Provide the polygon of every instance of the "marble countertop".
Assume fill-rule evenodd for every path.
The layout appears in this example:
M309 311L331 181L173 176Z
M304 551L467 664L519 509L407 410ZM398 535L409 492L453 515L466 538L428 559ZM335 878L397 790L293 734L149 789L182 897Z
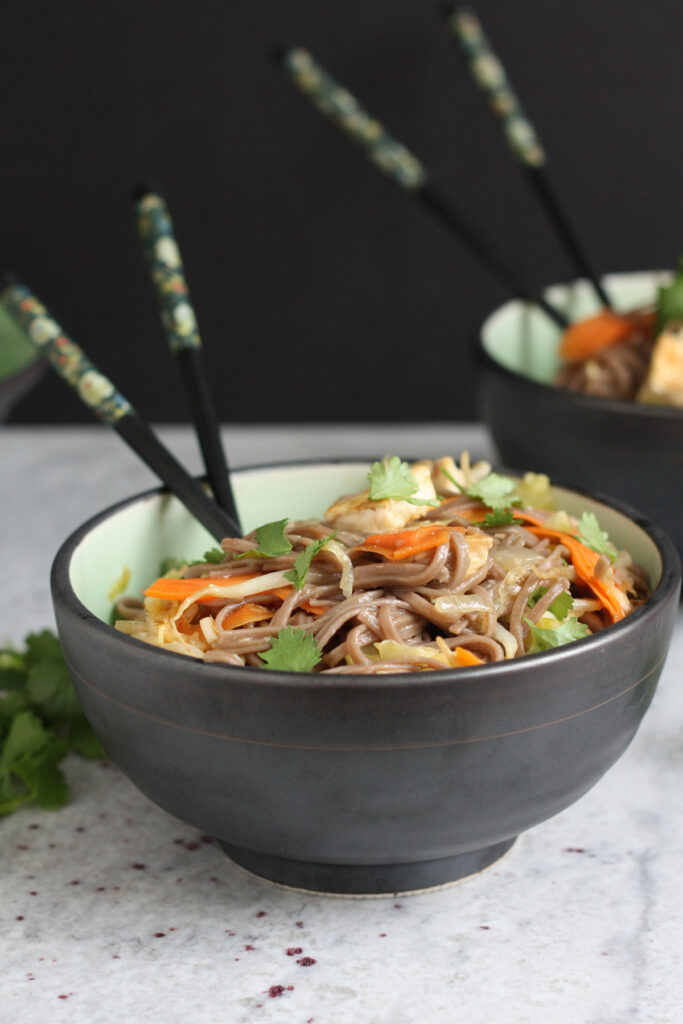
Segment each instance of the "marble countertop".
M629 750L593 790L566 811L521 836L508 855L485 873L441 891L399 898L339 899L287 891L248 875L228 860L214 842L155 807L113 766L70 759L64 764L73 801L57 813L24 808L0 823L0 955L3 973L0 1020L60 1024L251 1022L299 1024L477 1024L497 1020L507 1024L621 1024L628 1021L664 1024L680 1021L683 1002L681 891L683 739L683 615L653 704ZM0 627L0 644L20 642L27 630L54 626L48 588L49 565L58 545L85 517L155 481L113 434L97 427L47 428L1 427L0 436L0 561L9 581ZM474 456L490 455L490 443L478 425L399 427L231 427L224 432L234 466L318 455L377 455L396 450L407 456L470 449ZM194 440L185 428L166 428L161 434L191 470L200 470Z

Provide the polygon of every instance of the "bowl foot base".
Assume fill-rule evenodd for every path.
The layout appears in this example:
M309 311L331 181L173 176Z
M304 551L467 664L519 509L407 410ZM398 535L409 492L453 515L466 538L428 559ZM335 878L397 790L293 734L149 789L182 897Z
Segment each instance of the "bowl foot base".
M449 884L479 873L500 859L512 846L516 837L482 849L436 860L383 865L359 865L333 864L291 860L254 852L221 841L220 845L229 858L253 874L281 885L296 889L338 895L388 895L422 891Z

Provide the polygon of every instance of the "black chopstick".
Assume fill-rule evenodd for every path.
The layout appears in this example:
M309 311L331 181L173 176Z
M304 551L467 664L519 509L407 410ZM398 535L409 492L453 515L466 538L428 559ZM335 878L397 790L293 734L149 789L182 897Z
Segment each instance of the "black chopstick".
M449 32L459 43L467 61L473 79L487 97L490 109L501 124L504 136L513 154L522 165L534 192L554 227L560 240L580 274L588 278L601 304L611 308L611 302L605 290L595 261L584 240L580 238L575 224L548 171L548 158L536 131L526 115L508 79L505 69L492 48L477 17L469 8L448 6L443 11L445 23Z
M418 158L390 135L381 124L369 115L352 95L317 64L308 51L299 48L276 52L273 56L276 62L315 106L350 138L362 147L371 161L425 207L440 224L467 246L486 268L518 295L540 307L562 330L568 325L568 318L542 296L535 293L497 251L496 247L431 182L429 174Z
M48 360L58 375L75 390L83 403L101 420L113 428L210 533L219 541L224 537L242 535L238 523L209 497L200 484L191 476L165 447L147 424L107 377L101 374L83 351L65 332L31 291L8 276L0 285L0 302L11 316L19 323L36 349Z
M138 234L147 260L167 341L178 366L198 438L213 495L220 506L238 523L239 518L231 486L227 461L220 437L218 421L202 355L202 344L196 317L187 286L183 264L168 207L164 199L153 186L146 184L136 188L133 196Z

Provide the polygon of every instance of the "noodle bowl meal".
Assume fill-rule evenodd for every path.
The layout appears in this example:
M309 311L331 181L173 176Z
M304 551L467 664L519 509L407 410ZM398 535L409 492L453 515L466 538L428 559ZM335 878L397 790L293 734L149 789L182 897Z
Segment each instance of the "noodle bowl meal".
M144 600L126 596L116 603L116 629L151 644L213 663L328 674L386 674L481 665L551 649L596 633L627 616L649 596L649 581L627 552L617 550L592 511L577 518L556 507L547 476L529 473L519 481L493 472L486 461L472 464L464 452L458 466L450 456L407 464L394 455L372 465L366 491L337 499L327 510L324 520L291 521L287 518L264 524L243 538L226 538L199 563L165 565L163 575L146 588Z

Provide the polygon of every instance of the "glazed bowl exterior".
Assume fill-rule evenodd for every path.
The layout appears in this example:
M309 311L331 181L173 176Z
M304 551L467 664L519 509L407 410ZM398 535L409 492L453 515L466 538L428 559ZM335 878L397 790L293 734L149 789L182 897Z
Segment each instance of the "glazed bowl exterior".
M558 499L571 510L594 508L617 543L627 544L657 583L648 602L625 620L598 635L553 651L483 667L372 677L330 677L210 664L155 648L112 629L110 589L126 565L132 571L128 593L139 592L158 572L162 557L195 557L215 543L172 496L153 490L108 509L81 526L62 546L53 564L52 591L60 639L82 706L111 758L148 797L175 816L218 838L231 857L256 873L298 887L338 893L380 893L421 889L472 873L502 855L517 834L565 808L593 786L630 743L651 700L664 663L677 607L680 570L674 548L661 530L604 502L560 490ZM233 474L233 485L245 530L275 518L317 516L340 494L361 490L368 465L330 462L244 469Z
M560 332L543 313L515 299L499 308L486 319L475 342L480 371L479 409L482 420L488 425L503 463L558 475L582 486L612 494L643 511L669 533L683 558L683 518L679 510L683 499L683 409L598 398L554 386L552 382L560 365L558 350ZM653 303L666 275L657 271L610 275L604 281L616 308L627 310ZM597 311L591 286L585 280L549 288L546 295L574 321Z

